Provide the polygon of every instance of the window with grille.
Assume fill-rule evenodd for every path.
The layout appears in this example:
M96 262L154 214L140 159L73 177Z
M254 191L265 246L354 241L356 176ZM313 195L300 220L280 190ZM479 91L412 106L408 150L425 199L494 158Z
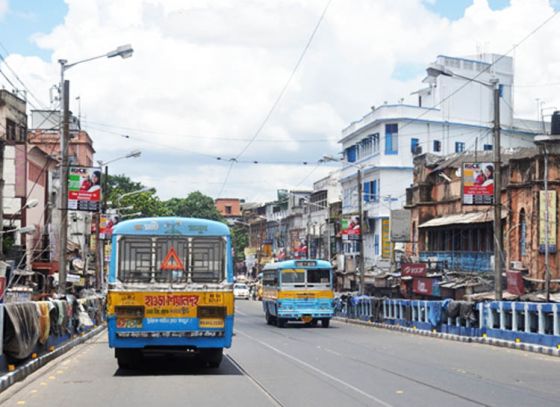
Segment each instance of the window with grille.
M196 283L217 283L225 279L226 261L226 243L224 239L219 237L173 237L159 236L155 237L145 236L124 236L119 239L118 266L118 280L127 283L185 283L190 281Z

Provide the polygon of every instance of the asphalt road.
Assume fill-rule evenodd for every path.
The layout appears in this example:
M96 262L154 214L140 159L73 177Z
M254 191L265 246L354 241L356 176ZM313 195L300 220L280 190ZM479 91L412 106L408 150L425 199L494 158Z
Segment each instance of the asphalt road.
M103 333L58 359L0 395L0 404L10 406L273 406L431 406L439 405L466 406L478 405L499 406L558 406L560 402L560 388L558 384L560 358L476 344L461 343L335 322L328 328L308 328L295 325L282 329L266 325L259 302L238 302L234 346L228 350L220 368L215 370L197 367L187 358L149 357L141 369L134 371L120 371Z

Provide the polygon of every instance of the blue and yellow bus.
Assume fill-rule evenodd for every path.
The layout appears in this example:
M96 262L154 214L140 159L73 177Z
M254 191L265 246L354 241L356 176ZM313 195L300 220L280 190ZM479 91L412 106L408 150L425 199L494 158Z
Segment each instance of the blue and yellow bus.
M168 351L188 351L199 355L209 367L218 367L222 359L223 349L231 346L234 320L233 265L230 233L228 227L222 223L203 219L171 217L137 219L119 223L114 229L112 239L112 249L108 280L107 314L109 339L109 346L114 348L119 367L128 368L139 363L145 350Z
M334 312L333 301L334 295L332 281L333 283L332 267L329 262L320 260L291 260L268 264L263 269L263 309L268 324L283 327L290 321L301 321L314 327L320 320L322 327L327 328Z

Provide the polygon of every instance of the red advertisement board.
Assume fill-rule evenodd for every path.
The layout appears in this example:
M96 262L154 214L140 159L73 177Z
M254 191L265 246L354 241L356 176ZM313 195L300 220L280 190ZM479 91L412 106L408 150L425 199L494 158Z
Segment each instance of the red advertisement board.
M425 263L403 263L401 267L401 275L404 276L420 277L424 277L426 276L427 264Z
M433 280L430 278L415 278L413 281L413 292L417 294L424 295L432 295L433 284Z
M519 295L524 295L525 291L524 282L520 271L512 270L506 271L507 281L507 291L512 294Z
M70 166L68 174L68 209L72 210L97 212L100 208L101 194L101 168Z
M463 205L489 205L493 204L494 186L494 163L463 163Z

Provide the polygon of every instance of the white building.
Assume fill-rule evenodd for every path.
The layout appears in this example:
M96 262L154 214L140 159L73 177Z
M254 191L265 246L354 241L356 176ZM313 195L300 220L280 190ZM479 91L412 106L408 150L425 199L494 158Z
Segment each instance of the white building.
M514 105L512 87L514 79L512 58L491 54L485 54L477 57L463 58L440 56L427 69L428 75L423 81L425 87L413 93L417 100L416 105L401 104L372 107L371 112L342 130L343 164L341 175L343 215L358 214L357 185L357 167L362 169L364 209L367 213L367 224L363 226L366 269L387 264L391 251L389 236L389 210L401 208L405 200L405 189L412 183L413 155L427 152L444 155L465 150L492 150L493 106L493 93L491 85L483 85L470 79L489 84L493 78L498 79L500 92L501 142L502 148L531 146L535 135L543 128L540 122L513 118ZM355 241L344 248L346 254L354 255L360 249Z

